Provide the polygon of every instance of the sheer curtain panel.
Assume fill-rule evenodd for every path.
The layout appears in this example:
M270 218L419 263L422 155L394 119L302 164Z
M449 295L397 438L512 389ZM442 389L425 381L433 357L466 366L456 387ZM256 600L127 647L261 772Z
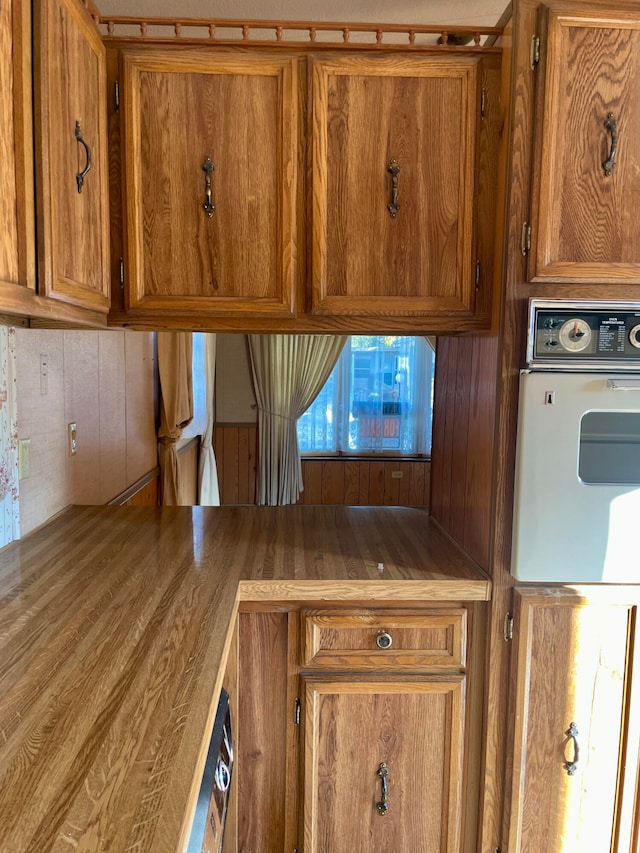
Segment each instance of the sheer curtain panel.
M345 344L345 337L306 335L248 335L254 386L258 409L258 439L257 504L262 505L294 505L303 489L302 472L297 433L297 420L311 404L327 380Z
M204 337L204 359L207 423L201 440L199 466L199 504L203 506L220 506L219 486L216 462L213 444L213 436L215 417L215 375L216 353L216 335L207 333Z
M161 505L174 506L180 504L180 490L177 449L176 445L180 438L183 428L188 425L193 416L192 363L192 334L188 332L157 332L158 358L161 401L161 421L158 433L159 447Z

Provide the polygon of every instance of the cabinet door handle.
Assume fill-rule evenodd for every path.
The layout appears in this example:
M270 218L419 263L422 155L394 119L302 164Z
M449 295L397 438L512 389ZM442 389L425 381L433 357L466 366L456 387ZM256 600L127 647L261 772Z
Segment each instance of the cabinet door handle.
M391 202L387 205L391 218L395 219L400 208L398 201L398 174L400 170L400 167L395 159L392 159L388 165L387 170L392 176L392 185Z
M81 193L85 178L92 166L91 150L84 138L81 129L79 120L75 122L75 139L84 147L86 158L85 166L84 169L76 174L76 180L78 193Z
M579 745L577 740L577 736L579 733L575 722L571 722L569 728L565 733L573 743L573 761L566 760L563 766L569 776L573 776L576 772L579 759Z
M613 113L608 113L604 126L611 136L611 141L609 154L606 160L601 163L606 177L611 176L616 165L615 160L617 154L618 142L618 128L617 121Z
M202 165L202 169L205 173L205 201L203 205L204 210L211 219L215 210L215 205L212 199L212 187L211 176L215 168L215 167L210 158L207 157Z
M381 780L382 788L382 798L376 805L377 811L381 816L385 816L389 808L388 795L388 789L387 778L389 771L386 763L382 762L379 766L377 773Z

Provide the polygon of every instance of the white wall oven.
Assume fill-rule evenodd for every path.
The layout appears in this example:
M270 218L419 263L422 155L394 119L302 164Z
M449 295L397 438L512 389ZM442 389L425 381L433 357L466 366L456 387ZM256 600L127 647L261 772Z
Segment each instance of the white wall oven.
M512 571L517 580L527 582L640 583L640 304L530 300L526 368L521 372L515 481Z

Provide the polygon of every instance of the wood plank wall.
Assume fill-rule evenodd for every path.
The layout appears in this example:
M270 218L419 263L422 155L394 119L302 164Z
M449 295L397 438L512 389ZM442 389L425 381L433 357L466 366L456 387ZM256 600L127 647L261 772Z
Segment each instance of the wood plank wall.
M159 486L158 477L155 478L149 482L128 499L124 504L126 506L158 506Z
M304 490L298 503L312 505L356 505L427 506L429 502L431 464L429 460L355 459L302 459ZM254 424L217 424L214 440L222 504L252 504L255 499L257 429ZM393 476L393 472L400 472L402 477Z
M497 337L477 335L466 337L439 338L437 347L434 412L431 515L485 570L489 570L490 551L492 474L494 459L494 430L496 393L495 370L497 355Z

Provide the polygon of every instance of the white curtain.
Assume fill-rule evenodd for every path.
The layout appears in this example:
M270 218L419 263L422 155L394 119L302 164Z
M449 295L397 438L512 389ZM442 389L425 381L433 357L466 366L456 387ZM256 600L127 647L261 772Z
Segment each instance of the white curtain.
M258 408L258 444L257 503L261 505L294 505L303 489L302 471L297 434L297 420L311 404L327 380L344 346L346 337L306 335L248 335L254 386Z
M17 364L16 357L16 336L14 327L0 326L0 547L20 538L18 474L18 439L16 373Z
M334 406L336 449L345 452L375 453L392 452L428 455L431 449L431 416L433 397L433 351L424 337L406 336L366 336L365 341L354 336L349 338L335 374L336 398Z
M206 400L207 422L201 441L199 467L199 504L203 506L220 506L219 487L216 462L213 444L213 436L215 417L215 375L216 353L216 334L204 334L204 343L205 396Z

